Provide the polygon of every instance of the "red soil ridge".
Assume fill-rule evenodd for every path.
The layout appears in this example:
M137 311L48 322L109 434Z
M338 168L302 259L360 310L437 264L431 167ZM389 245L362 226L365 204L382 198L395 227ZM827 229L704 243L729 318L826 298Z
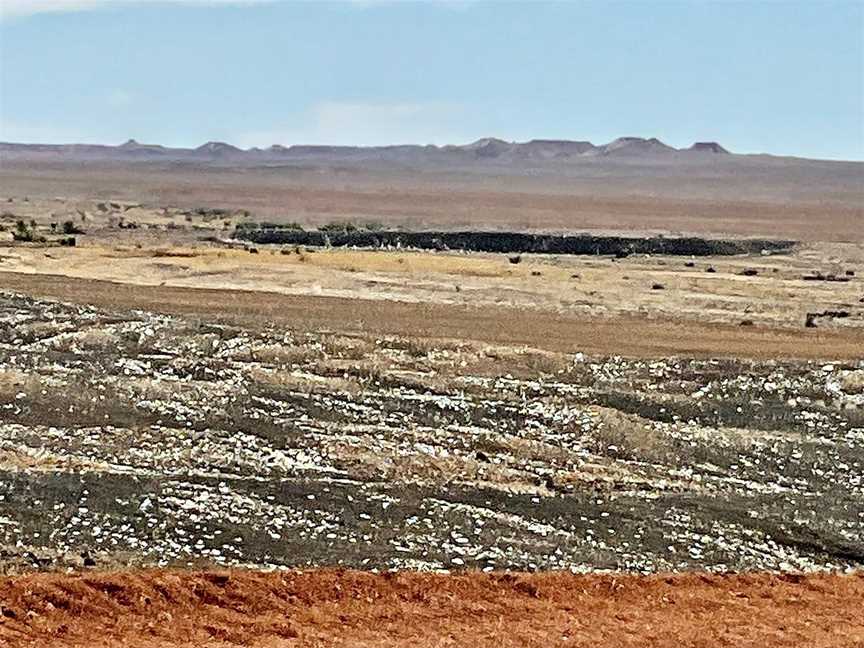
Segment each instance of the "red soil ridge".
M202 572L146 570L108 573L41 573L0 579L0 646L169 648L321 646L381 647L398 646L544 647L551 646L657 648L691 646L850 648L864 645L864 574L783 575L760 573L717 575L696 573L673 575L478 574L373 573L327 570L262 573L242 571Z

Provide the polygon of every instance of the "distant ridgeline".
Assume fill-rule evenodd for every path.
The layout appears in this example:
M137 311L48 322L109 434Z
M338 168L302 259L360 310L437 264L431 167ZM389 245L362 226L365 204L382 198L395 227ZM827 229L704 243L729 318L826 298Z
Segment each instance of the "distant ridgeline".
M694 256L733 255L787 251L795 245L796 241L753 239L710 239L695 237L666 238L660 237L595 236L586 234L568 235L510 232L454 231L412 231L347 229L305 230L292 226L247 223L235 230L234 238L258 244L268 244L376 248L409 248L429 250L456 250L504 253L538 253L580 255L611 255L623 257L633 254L652 254Z

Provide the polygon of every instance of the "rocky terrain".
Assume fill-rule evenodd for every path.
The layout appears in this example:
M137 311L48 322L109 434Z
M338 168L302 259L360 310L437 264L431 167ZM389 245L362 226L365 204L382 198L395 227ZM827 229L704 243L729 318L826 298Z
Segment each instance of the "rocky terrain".
M727 570L771 569L800 570L859 568L864 558L864 363L687 359L636 360L432 340L292 331L290 327L236 327L210 321L71 305L4 292L0 306L0 549L6 571L91 566L150 565L339 566L416 569Z

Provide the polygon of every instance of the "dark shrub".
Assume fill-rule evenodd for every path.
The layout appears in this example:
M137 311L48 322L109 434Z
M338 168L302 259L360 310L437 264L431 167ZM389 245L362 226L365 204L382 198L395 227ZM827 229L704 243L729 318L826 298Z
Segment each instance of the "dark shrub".
M74 222L73 220L68 220L63 222L62 227L62 232L67 235L78 234L82 234L83 232Z

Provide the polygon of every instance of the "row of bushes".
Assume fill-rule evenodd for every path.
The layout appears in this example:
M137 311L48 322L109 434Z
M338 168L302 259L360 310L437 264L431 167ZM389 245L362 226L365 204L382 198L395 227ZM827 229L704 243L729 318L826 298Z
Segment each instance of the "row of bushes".
M16 221L15 229L12 231L13 241L24 242L44 243L48 241L45 236L37 233L35 229L36 225L35 221L31 221L29 226L24 220L20 219ZM63 223L60 229L63 234L67 235L83 233L71 220ZM76 240L74 236L66 236L58 241L60 245L72 247L76 246ZM52 232L57 232L57 224L52 222L51 227Z

